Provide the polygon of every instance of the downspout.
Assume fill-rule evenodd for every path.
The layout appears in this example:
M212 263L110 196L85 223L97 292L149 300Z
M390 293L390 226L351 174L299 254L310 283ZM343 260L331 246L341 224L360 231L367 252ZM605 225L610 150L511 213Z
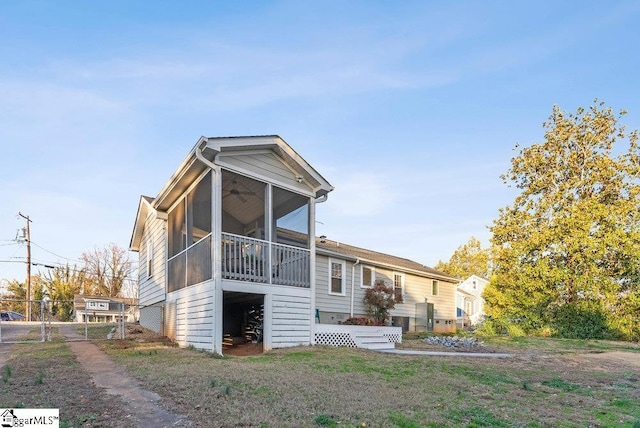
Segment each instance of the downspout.
M216 354L222 355L222 345L223 327L222 325L223 297L220 270L221 262L220 246L213 243L220 243L222 238L221 235L220 207L217 203L221 200L220 191L220 167L206 158L201 151L206 144L197 145L195 152L196 158L212 170L212 234L212 270L214 283L213 300L213 324L212 351Z
M309 225L309 230L312 249L310 256L310 274L309 272L310 280L310 325L311 325L309 342L311 345L315 345L316 315L316 273L316 241L315 236L316 204L323 203L328 199L328 195L325 194L317 198L313 199L311 204L312 220Z
M317 204L321 203L326 202L328 198L328 194L325 194L315 199L315 203Z
M352 270L352 284L351 291L350 312L350 317L354 317L354 300L355 280L355 272L356 266L360 264L360 260L359 257L353 265Z

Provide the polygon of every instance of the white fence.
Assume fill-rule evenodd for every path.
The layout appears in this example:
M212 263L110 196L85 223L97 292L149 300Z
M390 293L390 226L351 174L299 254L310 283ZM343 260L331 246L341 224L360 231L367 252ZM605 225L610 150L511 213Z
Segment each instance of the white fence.
M386 340L389 344L402 343L402 327L374 326L343 325L323 324L315 324L315 343L319 345L341 346L348 347L367 347L364 342L373 337L377 337L381 340Z

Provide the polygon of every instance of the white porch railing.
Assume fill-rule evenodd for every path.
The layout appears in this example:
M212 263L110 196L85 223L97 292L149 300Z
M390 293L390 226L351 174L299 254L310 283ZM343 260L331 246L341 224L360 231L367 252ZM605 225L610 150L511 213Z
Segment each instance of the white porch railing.
M310 288L310 251L306 249L290 246L228 233L222 233L222 277L227 279Z

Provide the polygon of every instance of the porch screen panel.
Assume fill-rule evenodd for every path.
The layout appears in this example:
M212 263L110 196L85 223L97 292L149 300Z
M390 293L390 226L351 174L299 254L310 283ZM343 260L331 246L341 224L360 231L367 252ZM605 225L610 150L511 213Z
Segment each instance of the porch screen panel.
M186 249L186 229L185 206L184 199L168 214L168 259Z
M212 278L211 245L211 236L209 235L191 247L187 251L187 286L196 284Z
M185 287L186 273L186 251L181 254L176 256L168 261L167 264L168 271L167 286L168 292L176 291Z
M222 170L222 232L259 239L265 239L265 206L267 188L266 183L226 170Z
M277 243L295 246L308 249L310 241L309 236L309 198L305 196L273 186L273 217L275 224L276 233L275 240Z
M209 171L187 197L187 228L188 232L187 241L187 246L191 246L212 232L212 202L211 173Z

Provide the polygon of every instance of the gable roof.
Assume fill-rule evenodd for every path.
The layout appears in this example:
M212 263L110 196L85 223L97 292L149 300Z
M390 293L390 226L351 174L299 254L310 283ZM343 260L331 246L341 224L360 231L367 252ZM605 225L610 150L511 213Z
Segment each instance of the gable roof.
M203 172L210 167L202 159L214 164L218 155L226 155L241 154L259 150L269 150L307 183L316 198L325 196L335 188L325 179L278 135L264 135L260 136L212 137L201 137L163 187L155 198L145 196L141 197L130 243L130 250L139 252L145 220L150 210L166 213L171 206Z
M435 279L440 279L456 283L461 279L449 275L432 268L411 260L350 245L335 241L324 239L316 238L316 252L322 254L330 256L340 256L352 260L359 260L366 263L383 267L395 268L397 270Z
M252 151L261 150L270 150L292 170L309 184L316 197L324 196L335 188L325 179L278 135L266 135L262 136L210 137L201 137L156 197L153 203L154 208L161 211L166 211L173 203L201 173L209 167L199 159L197 155L202 155L209 162L216 163L218 155L241 154Z

